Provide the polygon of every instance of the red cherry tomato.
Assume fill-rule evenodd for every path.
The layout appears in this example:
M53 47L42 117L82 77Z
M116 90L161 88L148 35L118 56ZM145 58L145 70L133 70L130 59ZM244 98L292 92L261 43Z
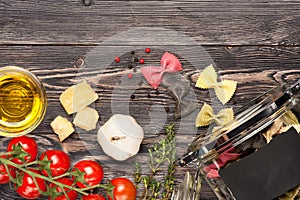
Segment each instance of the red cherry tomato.
M77 197L77 192L73 190L69 190L68 188L64 188L64 189L67 194L68 198L63 194L54 198L54 200L75 200ZM71 185L73 184L73 180L63 177L65 178L60 178L55 181L57 181L66 185L72 186ZM56 187L56 191L60 193L63 192L62 189L53 183L51 183L50 182L49 187L52 188ZM52 200L52 198L50 197L47 199Z
M83 196L83 200L106 200L102 195L98 194L90 194L86 196Z
M114 200L136 200L136 197L137 193L136 188L132 182L128 179L127 178L123 178L119 177L121 178L115 178L111 180L112 185L115 186L113 192Z
M46 186L44 180L39 178L36 178L37 186L35 184L33 179L29 174L25 173L24 174L22 181L22 185L17 188L16 191L21 197L28 199L34 199L38 198L41 194L39 190L44 191L46 190ZM41 173L37 170L28 168L28 170L37 174L39 174Z
M10 179L4 164L0 164L0 184L4 184L9 183ZM10 175L14 178L16 177L16 171L12 166L8 166L9 171ZM7 157L3 155L3 156L0 157L5 158Z
M1 164L0 167L0 184L5 184L9 182L10 180L6 169L5 168L4 164Z
M58 176L64 174L70 167L70 159L68 155L64 152L59 150L47 150L40 156L40 160L49 160L51 161L50 166L51 175L54 176ZM49 176L48 171L44 169L41 171L43 175L48 176Z
M37 145L34 139L31 138L26 136L19 136L21 137L16 137L10 140L8 144L7 151L10 152L14 150L18 144L20 144L22 148L28 155L25 156L24 159L25 162L31 162L35 160L37 155L38 150ZM24 162L19 158L13 158L12 161L18 164L23 164Z
M87 186L91 186L99 184L102 181L103 177L103 170L101 166L101 165L94 161L90 160L82 160L75 164L74 168L77 168L80 172L84 172L85 173L84 176L85 183L83 182L77 181L76 183L79 188L84 188Z
M4 184L9 183L10 179L9 180L9 176L5 167L4 164L1 164L0 167L0 184ZM11 169L13 168L8 167L10 175L14 178L16 177L16 173L15 169Z

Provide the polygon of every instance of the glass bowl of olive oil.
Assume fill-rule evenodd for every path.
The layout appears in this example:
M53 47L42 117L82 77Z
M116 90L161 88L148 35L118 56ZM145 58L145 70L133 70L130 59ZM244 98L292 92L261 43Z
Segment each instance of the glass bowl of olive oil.
M40 80L32 73L20 67L12 66L6 66L0 68L0 136L10 137L14 137L27 134L36 128L40 123L43 119L46 111L47 103L47 99L45 90Z

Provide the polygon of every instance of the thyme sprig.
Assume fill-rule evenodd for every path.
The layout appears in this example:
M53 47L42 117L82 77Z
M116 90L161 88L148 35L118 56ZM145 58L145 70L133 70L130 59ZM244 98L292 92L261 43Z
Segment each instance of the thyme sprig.
M139 199L142 200L154 200L158 199L165 200L170 199L174 188L175 183L175 179L174 174L175 170L176 150L175 151L176 144L174 124L166 125L166 138L162 139L156 144L154 145L152 149L148 149L149 157L150 157L148 165L151 171L151 173L147 175L142 175L140 166L139 162L135 164L136 170L135 177L135 181L137 188L141 183L143 189L142 193ZM157 173L162 171L162 165L166 163L168 164L167 171L163 178L164 179L163 183L156 178Z

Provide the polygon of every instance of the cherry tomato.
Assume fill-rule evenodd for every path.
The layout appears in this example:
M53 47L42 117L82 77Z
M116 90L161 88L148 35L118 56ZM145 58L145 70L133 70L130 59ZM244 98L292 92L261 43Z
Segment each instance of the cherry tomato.
M54 176L58 176L64 174L70 167L70 159L68 155L64 152L59 150L47 150L40 156L40 160L49 160L51 161L50 166L51 175ZM48 171L44 169L41 171L43 175L48 176L49 176Z
M5 167L4 164L0 164L0 184L5 184L9 182L10 181L9 176ZM15 169L11 169L13 168L8 167L10 175L14 178L16 177L16 173Z
M37 145L34 139L31 138L26 136L19 136L21 137L16 137L10 140L8 144L7 151L10 152L14 150L18 144L20 144L22 148L28 155L24 156L24 161L27 162L31 162L35 160L37 155L38 150ZM13 158L12 161L18 164L23 164L24 162L19 158Z
M115 178L111 180L112 185L115 186L113 192L114 200L136 200L136 197L137 193L136 188L132 182L128 179L127 178L123 178L119 177L120 178Z
M90 194L86 196L83 196L83 200L106 200L102 195L98 194Z
M10 180L6 169L4 164L0 164L0 184L5 184L9 182ZM9 171L10 175L14 178L16 177L16 173L15 169L12 168L14 167L8 166ZM8 158L4 155L0 157L4 158Z
M0 184L5 184L9 182L10 180L6 169L5 168L4 164L1 164L0 167Z
M37 186L35 184L33 179L29 174L25 173L24 174L22 179L22 183L16 190L16 192L22 197L28 199L34 199L38 198L41 194L39 190L44 191L46 190L46 186L44 180L39 178L36 178ZM40 173L38 170L29 168L27 169L37 174L41 174Z
M69 200L75 200L77 197L77 192L73 190L69 190L68 188L64 188L64 189L67 194L68 198L63 194L54 198L54 200L68 200L69 197ZM72 186L71 185L73 184L73 180L72 180L68 178L62 177L64 178L60 178L55 181L57 181L66 185ZM56 191L60 193L63 192L62 189L53 183L51 183L50 182L49 187L52 188L56 187ZM52 198L50 197L47 199L52 200Z
M101 166L101 165L94 161L90 160L82 160L75 164L74 168L77 168L80 172L84 172L85 173L84 176L85 184L83 181L83 183L77 180L77 182L76 183L79 188L84 188L87 186L91 186L99 184L102 181L103 177L103 169Z

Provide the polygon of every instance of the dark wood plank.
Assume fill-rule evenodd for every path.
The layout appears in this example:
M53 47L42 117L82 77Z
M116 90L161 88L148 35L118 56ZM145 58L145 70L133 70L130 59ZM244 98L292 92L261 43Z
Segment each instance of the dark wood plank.
M95 89L99 93L100 99L96 106L107 108L102 111L102 122L107 120L112 112L109 107L113 88L121 74L117 71L128 71L128 67L122 65L115 69L104 74L101 69L94 69L84 72L77 66L78 60L84 59L86 53L91 51L92 47L72 47L60 46L51 47L35 46L26 48L14 46L15 47L2 47L1 54L5 59L1 60L1 66L10 64L24 67L35 73L42 80L47 91L49 106L49 111L45 118L45 124L49 124L58 114L66 115L62 107L59 103L58 97L63 90L72 85L78 82L77 78L81 76L86 77L90 80L97 79L103 75L103 79L98 84ZM278 47L234 47L229 49L224 47L211 47L206 47L207 52L211 55L212 59L216 64L222 77L238 81L239 85L234 99L227 104L238 107L252 98L272 87L286 78L292 82L299 79L299 54L300 48ZM176 104L174 100L166 91L165 88L161 87L159 96L146 84L145 84L135 91L135 99L128 99L125 93L120 93L117 97L134 103L130 105L137 117L143 119L147 114L148 110L138 111L141 106L150 105L154 102L160 105L172 107ZM204 95L198 99L209 103L210 101L207 95L207 91L196 90L197 94ZM197 68L191 74L191 79L194 84L200 71ZM45 127L41 127L39 131L49 131L48 125ZM199 64L204 68L203 61L199 57ZM147 124L146 118L141 124ZM197 55L192 55L197 59ZM153 62L158 62L158 60L153 60ZM145 61L152 62L150 59ZM151 98L147 97L150 93Z
M135 46L155 45L163 50L168 45L180 45L185 53L196 43L204 46L205 54L201 55L192 52L185 64L191 59L199 61L199 66L186 70L193 86L200 70L207 65L209 60L213 61L216 65L220 74L224 78L238 81L238 88L234 97L228 104L236 109L249 100L271 88L284 79L291 83L300 78L299 67L300 40L299 35L300 26L299 17L300 1L281 1L277 0L256 2L250 1L222 1L218 0L200 1L193 0L185 1L86 1L82 0L42 1L0 0L0 53L1 57L0 66L9 65L18 65L26 68L38 75L46 87L49 103L47 114L43 122L30 136L36 138L41 151L51 148L62 149L71 155L73 164L84 158L98 159L104 166L107 172L105 178L109 179L115 176L130 176L130 173L118 170L106 160L105 156L97 155L98 149L90 145L96 132L85 133L79 130L64 142L60 143L48 124L59 114L72 120L74 116L67 116L58 100L59 95L63 90L79 81L83 78L87 78L94 86L101 99L94 106L99 110L101 117L99 125L103 124L112 114L111 105L113 90L117 80L129 70L124 65L109 69L97 68L82 68L90 53L100 44L109 50L114 49ZM134 92L135 98L130 100L126 93L117 93L114 100L129 102L131 112L144 127L148 124L151 105L159 105L170 108L167 114L167 122L174 122L177 128L183 128L177 136L179 154L185 151L188 144L195 135L190 128L194 126L194 121L189 119L183 123L179 120L174 121L173 114L175 101L167 92L165 88L160 87L158 96L146 83ZM160 123L155 123L147 134L142 146L141 153L164 136ZM21 199L6 185L0 187L0 199ZM146 31L123 38L117 38L115 34L141 27L151 27ZM195 89L198 103L211 102L209 92ZM200 199L216 199L208 185L204 183ZM176 168L177 182L182 180L185 171L194 169L188 168ZM0 151L4 150L9 138L2 137L0 141ZM158 59L148 58L147 63L157 63ZM167 30L175 30L175 34L170 35L166 34ZM105 55L101 51L94 54L101 58ZM198 134L206 129L198 129ZM186 41L181 41L184 34ZM129 88L123 87L125 91Z
M92 1L91 5L85 6L82 0L66 0L57 2L53 0L45 1L40 1L2 0L0 3L0 44L82 44L86 45L91 44L100 43L120 32L139 27L156 27L174 30L193 38L201 44L220 45L228 44L235 45L299 45L300 40L299 35L300 22L299 17L300 1L281 1L277 0L269 1L222 1L218 0L208 1L107 1ZM154 29L153 33L159 31ZM161 35L164 34L162 30Z
M74 116L68 116L63 109L58 100L60 93L68 87L78 82L78 78L86 77L90 81L102 79L96 83L96 90L100 97L100 100L96 102L95 107L99 110L101 117L99 125L103 124L112 114L110 106L111 100L111 95L117 80L124 71L128 71L127 66L120 65L104 71L100 68L95 68L83 70L81 64L96 47L92 46L1 46L0 51L2 58L0 62L0 66L9 65L17 65L28 69L37 75L42 81L46 87L49 103L47 113L43 122L30 136L35 137L37 140L41 151L51 148L55 148L62 149L71 155L73 164L79 160L86 158L95 158L102 162L107 172L105 178L125 175L131 177L130 173L117 170L113 165L105 160L105 156L97 155L97 147L93 146L91 134L96 134L96 131L86 133L79 130L64 142L61 144L49 126L50 122L59 114L72 120ZM294 82L300 78L300 60L299 55L300 51L300 47L266 46L236 46L232 47L218 46L205 46L205 50L217 66L220 75L224 78L238 81L238 88L235 95L228 105L237 108L254 97L266 91L280 82L285 78L290 82ZM135 91L136 99L129 99L121 92L117 97L117 99L131 102L130 107L133 111L133 115L138 119L139 123L145 126L149 122L148 111L144 106L153 104L168 106L171 108L168 114L168 122L174 122L177 128L182 125L184 132L177 136L179 154L184 153L188 144L196 134L187 134L194 125L194 120L189 120L183 125L180 120L175 122L172 114L175 101L167 92L165 88L160 87L158 96L146 83ZM145 151L161 138L165 136L162 131L147 134L141 149ZM8 197L15 199L20 199L17 195L6 186L1 186L0 193L0 197L4 199ZM197 101L210 103L211 100L207 91L195 89L198 98ZM202 199L215 199L215 197L206 183L204 183L202 194ZM208 62L205 58L193 53L190 57L200 61L198 63L203 69ZM195 67L189 71L192 87L200 71L200 70ZM181 180L186 170L194 170L189 168L178 168L176 173L177 181ZM1 138L0 143L0 149L4 151L9 138ZM150 56L146 62L155 63L159 61L159 58L151 58ZM198 134L206 129L205 128L198 130ZM113 47L107 46L108 52ZM186 64L188 63L182 57L182 61ZM146 97L150 92L151 98ZM83 140L83 138L90 138L90 140ZM156 127L160 127L159 123Z

